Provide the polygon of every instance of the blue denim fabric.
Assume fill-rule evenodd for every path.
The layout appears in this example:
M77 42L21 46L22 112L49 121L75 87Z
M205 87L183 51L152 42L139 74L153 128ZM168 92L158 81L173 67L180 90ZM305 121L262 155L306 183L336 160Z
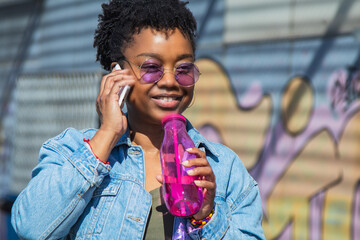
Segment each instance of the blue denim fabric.
M33 171L31 180L26 188L20 193L12 209L12 224L19 237L25 239L143 239L146 224L152 201L151 196L145 189L145 178L144 153L140 146L132 145L129 136L129 130L122 137L113 150L108 160L111 165L106 165L97 160L83 142L83 138L91 138L96 132L95 128L79 131L69 128L56 137L49 140L41 147L39 158L39 163ZM216 176L217 189L215 201L215 213L209 222L201 229L193 229L186 218L175 218L174 227L174 233L181 224L192 230L188 233L191 239L265 239L261 225L262 221L262 210L259 192L257 184L248 173L236 154L223 145L209 142L204 138L188 122L187 129L196 146L206 152L208 160Z

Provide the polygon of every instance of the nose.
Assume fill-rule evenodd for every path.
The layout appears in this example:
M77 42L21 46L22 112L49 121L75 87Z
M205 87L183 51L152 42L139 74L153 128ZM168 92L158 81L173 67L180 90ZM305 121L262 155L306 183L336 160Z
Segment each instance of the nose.
M177 86L179 85L175 78L175 73L173 69L165 69L164 67L164 71L163 74L161 78L157 83L159 87L170 87Z

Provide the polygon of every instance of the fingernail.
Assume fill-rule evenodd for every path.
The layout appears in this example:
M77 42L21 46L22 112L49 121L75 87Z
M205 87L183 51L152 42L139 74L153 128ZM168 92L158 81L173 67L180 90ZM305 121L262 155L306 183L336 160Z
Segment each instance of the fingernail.
M194 172L195 171L191 169L187 171L187 173L188 175L192 175Z
M200 181L198 180L194 180L195 185L199 185L200 183Z
M189 161L184 161L183 160L182 165L187 166L189 163Z
M193 149L191 148L187 148L186 151L191 151Z

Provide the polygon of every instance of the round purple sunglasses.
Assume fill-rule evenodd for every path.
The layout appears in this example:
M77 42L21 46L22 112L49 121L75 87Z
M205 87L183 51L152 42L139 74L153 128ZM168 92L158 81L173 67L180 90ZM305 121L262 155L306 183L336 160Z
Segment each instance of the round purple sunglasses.
M131 62L126 59L123 60L130 64L130 68L132 64L140 70L140 78L146 83L155 83L159 81L163 76L166 69L163 66L160 61L152 58L146 60L139 66ZM173 69L176 81L181 85L187 87L193 86L199 78L200 74L198 68L195 64L190 62L185 62L187 63L182 63Z

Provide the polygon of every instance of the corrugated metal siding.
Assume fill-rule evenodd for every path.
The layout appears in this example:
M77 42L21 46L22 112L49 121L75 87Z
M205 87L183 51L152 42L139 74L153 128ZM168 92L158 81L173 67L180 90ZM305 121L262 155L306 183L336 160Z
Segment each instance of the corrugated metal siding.
M24 73L51 72L91 72L100 70L100 65L95 60L96 51L93 47L93 38L97 23L98 15L101 11L100 4L105 1L93 0L75 0L71 1L65 0L50 0L45 2L44 11L39 25L34 35L33 43L30 49L28 58L24 67Z
M224 23L225 7L225 1L215 0L214 4L212 9L208 9L213 0L194 0L190 1L189 8L192 12L197 21L199 31L203 28L198 40L197 57L200 58L207 58L209 57L219 62L223 62L225 56L226 46L224 43L224 33L225 27Z
M100 65L95 60L96 51L93 47L93 38L97 23L98 15L101 11L101 3L107 1L95 0L90 0L86 1L82 0L47 0L45 3L39 25L34 33L32 40L32 44L29 49L28 56L24 64L23 73L56 72L75 72L79 71L83 72L100 71ZM202 24L206 24L204 30L198 45L199 47L199 52L204 51L219 49L223 46L224 14L224 1L215 1L215 6L208 19L204 19L206 12L211 1L195 0L190 2L189 7L193 12L198 22L199 28ZM7 26L11 29L16 29L19 24L20 19L9 19L13 23ZM0 57L0 64L8 64L10 61L2 61ZM16 51L16 48L13 49L9 48L8 51ZM15 36L15 40L20 38ZM5 49L6 45L1 47Z
M307 39L294 42L291 41L273 42L258 44L249 44L233 45L228 48L226 54L226 58L223 63L227 69L239 101L250 85L256 82L260 82L262 87L262 92L272 95L276 103L276 98L280 98L284 87L291 78L297 75L307 76L308 69L311 67L312 60L316 55L318 49L323 43L321 39ZM310 80L315 88L323 91L318 91L325 93L327 81L332 73L337 70L352 65L357 58L359 42L353 36L344 36L335 39L333 47L329 50L317 69L316 73ZM328 101L325 96L318 95L316 101L319 103ZM274 106L279 107L279 105Z
M254 41L267 41L277 39L282 39L312 37L319 37L325 34L335 18L342 18L337 20L336 25L341 20L341 25L337 31L333 33L334 35L348 33L360 27L359 23L360 19L360 1L356 0L299 0L295 1L285 0L270 0L249 1L227 0L225 20L226 26L225 39L226 43Z
M72 127L77 129L94 128L98 127L98 120L95 105L96 97L101 77L100 74L75 74L45 74L23 75L18 82L16 98L17 108L16 114L17 124L14 141L14 157L11 170L11 183L10 188L11 192L18 193L26 186L31 177L31 170L35 167L38 162L38 156L40 147L46 140L59 134L67 128Z
M44 2L39 22L31 38L31 44L27 50L27 58L23 60L21 75L16 91L16 98L12 108L5 113L7 121L3 122L3 127L8 133L1 132L4 139L2 154L2 171L9 169L9 161L12 160L11 171L1 175L2 181L7 187L2 189L16 194L24 188L30 178L32 168L36 165L39 148L46 139L56 135L67 127L72 126L76 128L97 127L96 111L94 102L96 98L101 69L99 64L95 60L95 50L92 46L94 32L97 26L98 15L101 11L101 1L70 0L49 0ZM19 44L23 44L23 35L30 23L30 15L34 9L35 1L28 2L30 4L8 5L0 10L3 14L0 17L2 24L0 24L1 37L0 44L0 58L1 76L1 91L6 81L8 73L14 68L14 62L18 54ZM56 77L57 73L75 73L66 78ZM83 74L88 73L95 77L79 78L78 73ZM85 107L81 98L85 93L87 103ZM60 78L68 86L57 85ZM74 104L70 106L65 101L76 100ZM49 88L45 90L41 87L45 84ZM16 118L12 114L16 106ZM79 79L82 85L78 87ZM91 87L92 91L85 91ZM9 186L9 173L11 180ZM1 116L3 121L5 116ZM53 101L48 100L52 97Z
M224 21L224 9L225 3L222 1L215 0L213 7L209 13L207 12L213 0L206 0L208 1L200 0L195 0L190 2L189 7L197 20L198 24L198 30L202 30L200 29L203 28L203 30L200 34L200 38L198 43L198 47L200 50L207 49L219 48L223 46ZM207 19L207 14L209 15Z
M2 1L0 7L0 125L0 197L5 195L10 191L9 187L11 180L9 175L10 163L13 158L13 143L15 128L15 103L11 101L13 95L9 86L8 78L13 68L23 41L24 33L28 25L31 14L33 10L33 4L29 1ZM1 107L6 100L6 108L2 112ZM15 4L21 2L21 8Z
M17 5L3 5L3 8L0 7L0 89L1 95L5 86L6 80L13 66L15 60L19 52L24 35L24 33L28 25L31 14L33 10L33 5L31 1L27 1L27 3L22 3L21 8Z

